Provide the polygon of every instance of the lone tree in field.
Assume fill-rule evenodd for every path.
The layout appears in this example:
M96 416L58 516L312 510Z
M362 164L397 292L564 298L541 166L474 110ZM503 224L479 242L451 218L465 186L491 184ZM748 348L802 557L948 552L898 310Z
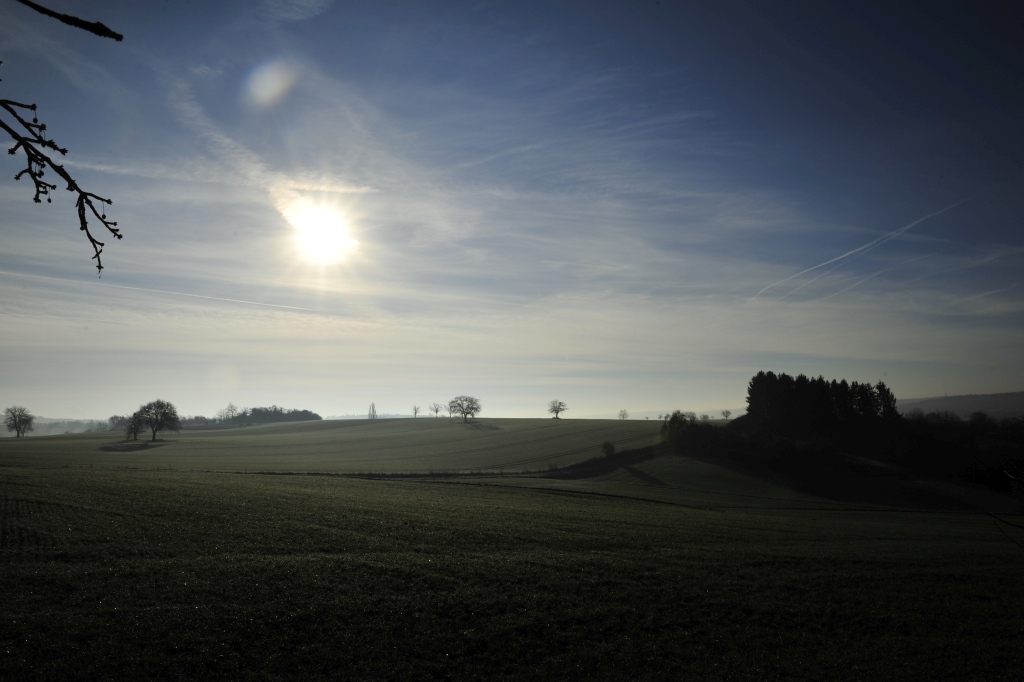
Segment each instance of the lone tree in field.
M428 407L428 411L433 413L435 417L438 417L440 411L445 408L441 404L434 402Z
M421 410L419 406L414 405L413 408L413 413L415 419Z
M68 150L59 146L52 138L47 137L45 124L38 121L36 103L28 104L8 99L0 99L0 129L8 134L14 144L7 150L10 155L24 154L26 166L14 176L16 181L28 176L34 186L33 202L41 203L44 197L47 203L51 203L51 192L57 189L57 185L43 178L47 169L66 184L66 189L76 194L76 207L80 230L84 232L94 250L94 257L98 272L102 271L101 255L104 244L95 237L90 229L89 219L94 218L116 239L123 238L115 223L107 218L104 206L112 204L111 200L82 189L62 164L56 162L47 152L66 155ZM55 12L28 0L16 1L44 15L76 28L90 32L98 36L121 41L124 37L98 22L89 22L70 15Z
M11 406L4 409L4 423L8 431L14 431L17 437L23 437L27 431L33 431L34 416L28 409L20 406Z
M449 402L449 406L450 412L464 416L464 422L468 422L468 418L477 416L475 415L481 411L481 404L477 398L470 396L463 395L456 397Z
M156 441L156 434L163 430L176 432L180 430L180 420L175 407L171 403L161 400L156 400L142 406L137 413L141 416L143 424L152 431L152 441Z
M371 402L368 412L368 419L377 419L377 413L374 402Z
M556 399L549 402L547 410L550 413L554 415L553 419L559 419L559 414L562 412L567 411L567 407L565 403Z
M627 410L623 409L619 411L618 415L618 419L623 420L625 420L629 418L629 414Z
M125 434L125 439L138 440L138 434L146 427L145 422L141 410L130 415L123 417L123 422Z
M729 420L732 414L733 413L729 410L722 410L720 414L727 421Z

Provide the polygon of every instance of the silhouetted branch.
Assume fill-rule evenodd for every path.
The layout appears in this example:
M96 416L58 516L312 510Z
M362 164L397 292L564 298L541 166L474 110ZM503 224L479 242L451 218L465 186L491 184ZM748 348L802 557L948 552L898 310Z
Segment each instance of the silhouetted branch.
M46 137L46 124L39 123L36 113L36 104L26 104L12 100L0 99L0 127L14 140L14 146L8 149L9 155L16 155L19 151L25 154L26 166L14 176L16 181L27 175L33 181L35 191L33 201L40 204L44 196L50 204L52 191L57 189L57 185L43 179L47 168L58 176L67 184L67 190L78 194L76 202L80 228L86 235L93 248L98 272L103 270L101 255L104 244L91 233L89 222L90 212L117 240L122 238L116 222L107 219L104 205L112 204L111 200L82 189L62 165L55 163L43 150L51 150L63 156L67 154L67 149L60 147L51 139ZM121 41L124 37L101 23L85 21L77 17L56 12L28 0L17 0L22 4L44 15L99 36ZM28 112L32 113L31 122L26 117ZM99 210L96 206L97 202L102 206Z
M18 2L44 15L55 19L70 26L87 31L101 37L111 38L116 41L123 41L123 35L116 32L99 22L88 22L72 15L62 14L49 9L28 0L17 0Z
M80 230L84 231L93 248L98 272L102 271L101 253L105 244L94 237L90 229L89 212L117 239L122 238L116 222L107 219L105 209L97 210L96 202L107 205L112 204L111 200L82 189L62 165L56 163L42 150L51 150L66 156L67 149L58 146L55 141L45 136L46 125L38 122L35 104L26 104L10 100L0 100L0 128L7 132L15 144L8 150L8 154L15 155L20 151L25 154L26 167L15 175L15 181L27 175L33 182L35 191L33 199L34 203L40 203L45 196L47 203L51 202L51 191L57 189L57 185L43 179L47 169L51 170L67 184L67 190L78 194L76 204L79 220ZM32 121L27 120L21 113L32 111ZM10 118L4 121L4 113Z

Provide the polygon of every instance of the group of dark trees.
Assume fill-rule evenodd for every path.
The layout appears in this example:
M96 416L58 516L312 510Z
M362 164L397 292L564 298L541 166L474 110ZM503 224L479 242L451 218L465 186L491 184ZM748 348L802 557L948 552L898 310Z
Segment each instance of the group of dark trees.
M108 430L115 431L123 431L126 439L137 440L140 433L149 430L152 434L152 441L156 440L157 433L161 431L178 432L181 428L181 422L175 406L170 402L163 400L155 400L143 405L132 414L123 416L113 416L108 419Z
M980 412L965 420L952 413L899 413L894 395L882 381L874 384L809 378L761 371L748 382L748 413L719 427L691 412L677 411L663 418L662 434L667 447L676 452L713 455L784 468L799 460L803 465L826 466L838 454L850 454L885 462L922 475L979 483L1005 493L1024 483L1024 418L994 419Z
M190 428L209 428L225 426L242 426L281 422L320 420L321 416L308 410L288 409L274 405L269 407L238 408L232 404L219 412L216 417L210 418L199 415L183 417L179 417L173 405L165 401L158 400L143 406L133 414L112 416L108 419L107 430L124 432L127 438L137 439L139 433L147 429L156 429L153 433L153 440L159 430L177 431Z
M828 437L885 422L898 420L900 415L896 408L896 398L882 380L875 384L848 382L844 379L827 381L821 376L810 378L802 374L795 377L786 374L760 371L748 382L747 409L747 421L760 430L779 436L799 437L816 436Z
M230 416L218 420L218 424L235 425L255 425L280 422L288 422L319 420L323 418L318 414L306 409L289 409L273 405L269 407L253 407L237 410Z

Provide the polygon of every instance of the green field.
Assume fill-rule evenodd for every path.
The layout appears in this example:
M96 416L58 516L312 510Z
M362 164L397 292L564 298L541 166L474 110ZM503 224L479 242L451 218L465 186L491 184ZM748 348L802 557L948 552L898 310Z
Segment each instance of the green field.
M660 421L520 419L477 419L469 423L443 418L384 420L347 420L289 423L220 430L200 430L158 434L157 442L150 442L150 433L142 434L138 441L124 441L119 434L97 433L0 440L0 461L8 465L110 468L172 468L180 470L246 472L260 471L346 473L369 472L490 471L544 469L598 456L604 441L612 442L619 449L643 447L658 441Z
M606 439L651 438L651 423L487 419L476 429L444 420L341 422L174 434L157 447L130 452L112 449L109 434L0 442L0 677L7 679L311 679L324 678L475 679L1019 679L1024 661L1024 521L1021 516L835 501L692 458L645 449L582 465ZM500 472L504 475L368 478L337 473L424 471Z

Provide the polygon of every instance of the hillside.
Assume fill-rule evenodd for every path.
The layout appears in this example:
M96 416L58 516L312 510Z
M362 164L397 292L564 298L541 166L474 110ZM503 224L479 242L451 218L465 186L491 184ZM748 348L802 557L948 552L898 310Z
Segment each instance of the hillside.
M983 412L997 419L1017 417L1024 417L1024 391L1004 393L969 395L960 395L912 399L899 399L898 406L903 415L918 410L923 413L938 412L952 412L963 418L967 418L974 412Z
M110 432L0 440L0 466L62 466L92 468L172 469L185 471L365 473L423 473L447 471L519 471L544 469L589 459L599 454L603 442L610 441L620 450L643 447L655 443L659 437L660 422L636 420L477 419L469 423L444 418L320 421L273 424L241 428L160 433L157 442L149 442L149 434L129 442Z

